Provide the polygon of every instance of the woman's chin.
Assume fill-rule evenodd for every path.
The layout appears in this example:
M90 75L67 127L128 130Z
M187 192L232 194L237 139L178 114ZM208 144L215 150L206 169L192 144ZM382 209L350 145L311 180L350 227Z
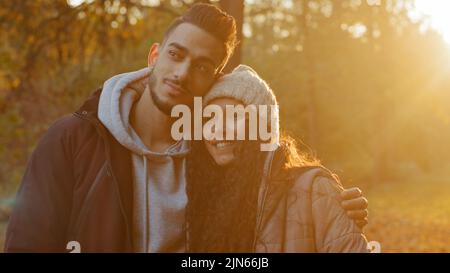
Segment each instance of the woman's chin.
M218 166L226 166L231 164L235 159L235 151L237 147L237 142L231 143L226 144L228 145L224 145L220 146L215 143L205 142L205 146L208 152Z
M233 162L234 158L234 155L222 155L220 156L214 157L214 161L217 162L215 163L221 167L225 167L229 165Z

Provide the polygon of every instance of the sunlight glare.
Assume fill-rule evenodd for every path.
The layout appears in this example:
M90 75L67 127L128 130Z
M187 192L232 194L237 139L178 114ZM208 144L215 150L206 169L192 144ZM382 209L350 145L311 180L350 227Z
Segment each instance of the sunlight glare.
M450 10L450 1L446 0L416 0L416 7L418 11L429 17L429 22L430 26L437 30L443 37L446 42L450 44L450 18L449 14Z

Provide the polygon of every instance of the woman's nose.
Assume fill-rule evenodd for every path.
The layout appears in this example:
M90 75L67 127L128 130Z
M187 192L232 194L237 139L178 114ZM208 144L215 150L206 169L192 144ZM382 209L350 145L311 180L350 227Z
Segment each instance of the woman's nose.
M211 128L211 130L204 130L204 138L207 140L225 140L225 130L224 126L219 126L216 124L214 124Z

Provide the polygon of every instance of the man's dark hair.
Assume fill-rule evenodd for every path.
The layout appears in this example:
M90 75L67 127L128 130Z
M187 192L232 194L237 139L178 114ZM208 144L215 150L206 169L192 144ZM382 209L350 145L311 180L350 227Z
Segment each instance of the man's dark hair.
M232 54L237 44L236 23L234 18L214 5L208 4L200 3L194 5L185 12L182 16L175 19L167 30L164 36L164 42L172 31L178 26L183 23L190 23L204 30L222 42L225 50L226 55L220 66L220 70L225 66Z

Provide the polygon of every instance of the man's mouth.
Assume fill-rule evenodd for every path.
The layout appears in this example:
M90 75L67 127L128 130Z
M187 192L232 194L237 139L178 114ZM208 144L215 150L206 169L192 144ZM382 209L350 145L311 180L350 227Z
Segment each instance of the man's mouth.
M179 95L183 94L188 93L186 89L185 89L179 85L172 82L168 80L164 80L163 83L170 87L171 90L173 95Z

